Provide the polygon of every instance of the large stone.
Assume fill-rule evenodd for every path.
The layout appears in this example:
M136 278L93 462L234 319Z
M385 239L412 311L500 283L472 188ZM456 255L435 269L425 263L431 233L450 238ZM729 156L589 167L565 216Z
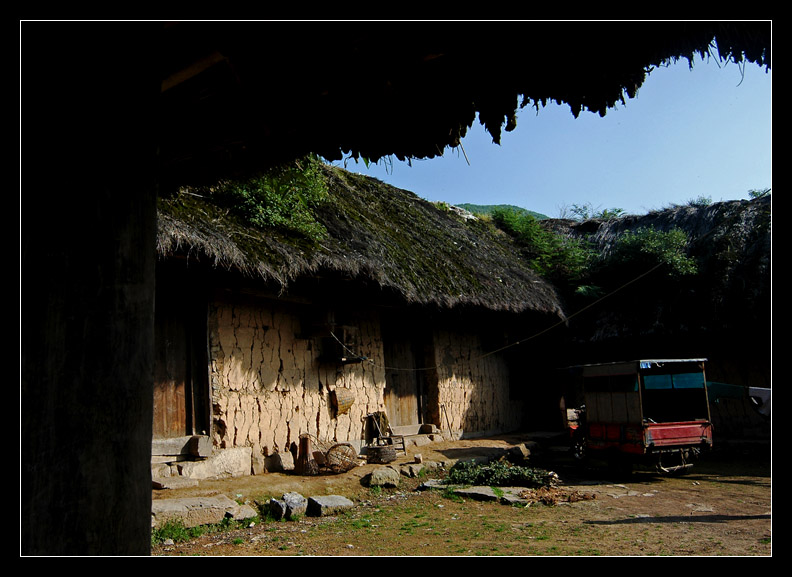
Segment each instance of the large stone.
M533 451L529 448L527 443L523 444L510 447L507 451L507 457L509 461L516 464L520 464L527 460L531 457L532 453L536 453L535 448Z
M432 461L425 461L421 464L423 464L424 470L428 472L432 472L449 467L446 462Z
M212 449L212 440L207 436L197 435L172 438L160 439L154 439L152 442L152 455L157 456L182 456L207 457L211 455Z
M423 463L407 463L409 464L402 465L400 469L401 474L407 477L411 477L412 478L417 477L424 468Z
M406 446L414 446L418 447L427 445L433 442L429 435L420 434L404 438Z
M276 472L293 471L295 466L293 455L288 451L281 452L271 455L266 458L266 466L267 470Z
M290 492L283 495L281 499L273 498L268 502L270 515L276 520L287 519L292 520L306 514L308 500L300 494L295 492Z
M318 517L329 516L354 507L354 503L346 497L335 495L328 495L326 496L317 496L309 497L306 512L307 516Z
M152 477L152 488L160 490L169 489L179 489L199 486L199 481L196 479L186 478L178 476L172 476L168 477Z
M257 454L252 454L251 459L251 470L253 475L259 475L267 473L266 459L263 455Z
M247 504L241 504L232 510L227 512L227 516L239 521L254 518L258 516L258 512L254 508Z
M400 472L391 467L378 467L365 477L364 478L363 483L370 487L397 487L400 482Z
M285 501L281 500L282 499L271 498L268 503L268 508L270 516L275 520L280 521L286 517L287 507Z
M307 508L307 504L308 500L302 495L296 492L290 492L283 495L283 500L286 505L286 517L289 519L293 519L299 516L305 515Z
M420 484L417 490L428 490L432 489L443 490L447 489L450 486L444 482L446 481L439 479L429 479Z
M402 475L409 477L416 477L423 472L430 472L435 471L444 467L444 464L434 461L425 461L427 462L413 463L408 463L401 466L400 471Z
M499 496L491 487L485 486L475 486L473 487L463 487L454 489L453 493L459 496L479 501L499 501Z
M257 516L257 512L247 505L240 505L224 495L220 496L171 499L160 499L152 501L152 527L159 527L169 521L181 521L185 527L192 527L219 523L226 517L231 517L235 519L245 519Z
M152 461L151 468L151 473L153 478L158 478L169 477L173 475L173 472L171 468L170 463L166 462L160 463L156 463Z
M217 454L205 460L184 462L178 464L180 474L184 477L195 479L208 479L233 477L251 475L251 465L252 451L250 447L240 447L222 450Z

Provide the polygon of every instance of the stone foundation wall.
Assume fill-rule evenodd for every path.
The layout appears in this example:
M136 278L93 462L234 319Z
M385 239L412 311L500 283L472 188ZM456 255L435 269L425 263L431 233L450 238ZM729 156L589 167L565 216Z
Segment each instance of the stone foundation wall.
M289 311L280 305L257 302L218 302L211 308L209 318L213 429L214 448L252 447L254 458L290 450L301 434L308 433L319 443L349 442L357 447L363 436L364 418L369 413L383 410L384 371L381 340L377 319L367 318L359 319L361 353L371 361L346 365L319 362L321 339L304 337L299 310ZM354 403L344 414L337 414L331 402L330 391L343 387L354 392Z

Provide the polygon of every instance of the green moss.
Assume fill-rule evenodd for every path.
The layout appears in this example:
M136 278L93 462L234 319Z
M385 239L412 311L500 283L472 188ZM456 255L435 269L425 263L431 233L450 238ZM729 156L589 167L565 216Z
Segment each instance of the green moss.
M233 266L247 273L286 284L298 276L326 268L352 276L363 276L373 283L399 291L408 302L451 306L462 303L504 308L534 306L557 310L554 292L538 283L521 256L515 252L513 243L487 219L464 219L453 211L445 211L407 191L309 159L295 169L298 174L292 179L282 175L295 173L286 169L278 173L287 184L280 187L272 185L273 176L182 191L176 197L160 200L160 249L164 254L187 250L199 257L206 255L222 266Z

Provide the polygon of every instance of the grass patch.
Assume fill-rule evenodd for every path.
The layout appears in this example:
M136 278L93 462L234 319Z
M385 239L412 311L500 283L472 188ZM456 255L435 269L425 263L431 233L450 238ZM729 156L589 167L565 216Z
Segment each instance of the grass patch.
M180 542L185 542L199 537L206 533L207 529L203 526L187 528L182 521L178 519L168 521L161 526L153 529L151 533L151 543L154 545L163 543L167 541Z
M252 523L259 523L262 519L258 517L241 520L236 520L226 517L220 523L196 526L197 527L186 527L181 519L176 519L165 522L162 526L152 529L151 534L151 545L160 545L170 541L175 543L184 542L199 538L204 535L231 531L245 528Z

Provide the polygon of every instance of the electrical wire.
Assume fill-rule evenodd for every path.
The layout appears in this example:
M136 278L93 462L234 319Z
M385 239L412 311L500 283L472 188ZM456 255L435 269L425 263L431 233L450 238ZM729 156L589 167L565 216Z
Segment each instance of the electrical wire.
M529 341L537 338L561 325L568 325L569 321L591 308L650 274L660 267L664 263L658 263L652 268L628 281L610 292L554 324L528 337L513 342L497 349L482 354L470 360L469 362L474 362L522 344ZM437 370L445 366L441 364L429 367L412 368L396 367L390 367L377 365L374 361L351 350L331 331L331 335L348 354L352 357L367 361L373 366L384 370L395 371L415 372L424 371Z

